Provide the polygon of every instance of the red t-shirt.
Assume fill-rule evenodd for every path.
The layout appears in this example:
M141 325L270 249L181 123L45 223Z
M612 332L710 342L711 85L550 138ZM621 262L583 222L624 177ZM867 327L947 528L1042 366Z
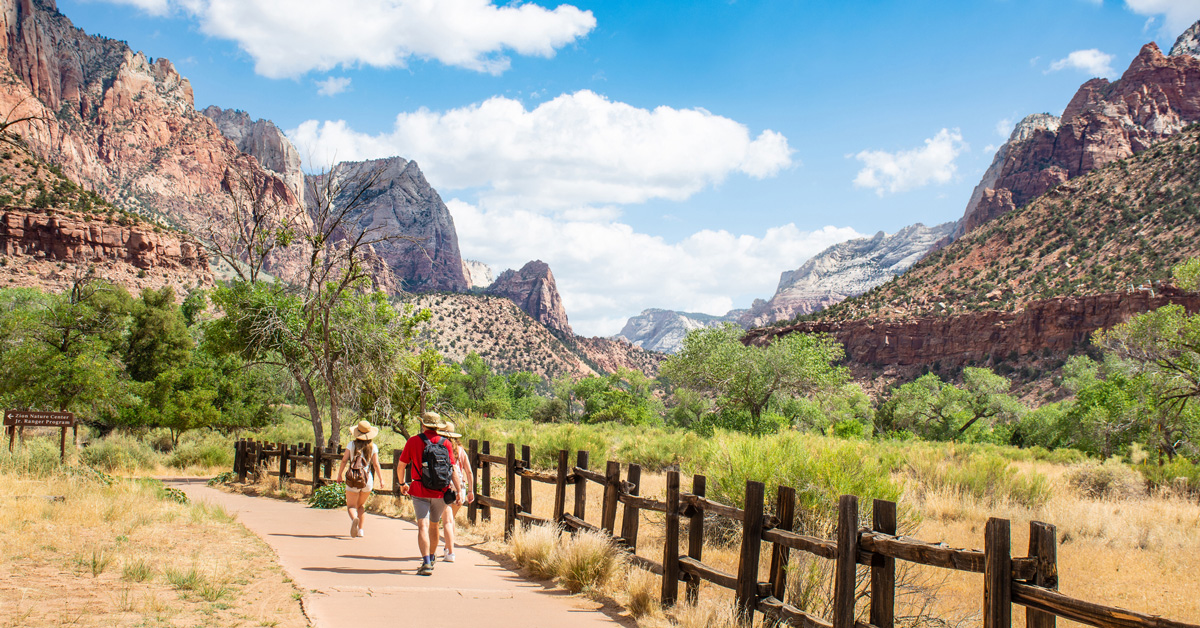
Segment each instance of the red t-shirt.
M442 498L443 492L426 489L420 482L420 472L425 444L419 435L415 435L407 441L400 457L400 464L405 465L410 464L414 466L412 483L410 487L410 496L431 499L436 498ZM448 446L448 442L444 443L445 439L437 434L436 430L428 429L423 432L429 438L431 445L446 447L449 451L449 458L453 467L456 463L454 448Z

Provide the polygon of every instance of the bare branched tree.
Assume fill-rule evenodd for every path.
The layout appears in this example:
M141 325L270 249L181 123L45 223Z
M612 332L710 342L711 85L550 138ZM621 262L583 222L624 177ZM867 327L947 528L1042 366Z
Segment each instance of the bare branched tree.
M239 216L255 222L234 239L237 249L227 248L227 253L248 267L238 278L252 287L262 283L262 269L272 255L285 249L300 260L269 269L280 281L273 285L274 298L250 300L257 305L245 309L226 299L224 304L242 351L285 368L295 379L306 400L316 441L336 445L340 440L340 404L355 397L353 390L358 381L352 375L360 362L380 361L379 349L393 343L381 343L375 334L387 335L394 326L385 319L396 314L389 304L371 296L373 272L381 264L374 247L402 239L414 243L414 238L382 226L364 227L358 219L386 172L384 162L337 166L330 171L308 178L306 220L290 222L279 214L284 204L271 202L258 183L250 179ZM325 392L331 431L326 440L317 390Z
M228 215L207 221L199 230L210 253L232 268L242 281L257 282L271 255L291 245L297 233L298 226L305 224L304 207L281 179L260 169L243 166L227 168L222 184L231 199Z

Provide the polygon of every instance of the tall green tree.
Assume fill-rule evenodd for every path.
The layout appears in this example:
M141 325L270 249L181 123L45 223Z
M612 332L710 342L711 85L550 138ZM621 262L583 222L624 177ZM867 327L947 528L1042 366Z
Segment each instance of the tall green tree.
M143 289L140 299L133 304L125 362L128 373L136 381L144 382L152 380L161 373L189 362L194 344L181 309L175 302L175 292L169 285L157 290L150 288Z
M791 333L777 338L763 348L741 343L742 330L728 323L725 327L694 330L684 339L682 351L667 360L662 369L662 374L676 385L708 394L715 400L718 409L742 410L748 413L750 420L748 428L756 433L764 428L763 413L778 395L804 395L842 385L848 380L848 370L835 364L844 357L844 349L831 335Z
M1025 409L1016 399L1007 394L1012 384L1006 379L984 368L965 368L963 372L963 383L961 387L949 382L944 382L935 374L929 373L895 390L882 413L886 419L883 431L907 430L923 438L934 440L988 440L993 427L998 424L1011 424L1021 417Z

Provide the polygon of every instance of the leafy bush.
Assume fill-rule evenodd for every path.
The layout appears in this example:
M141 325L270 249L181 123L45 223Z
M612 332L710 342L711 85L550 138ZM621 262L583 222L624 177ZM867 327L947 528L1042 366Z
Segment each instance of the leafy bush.
M1101 464L1091 461L1075 466L1066 476L1069 485L1082 496L1094 499L1127 499L1145 494L1145 482L1138 473L1115 457Z
M159 457L149 445L132 436L123 434L113 434L104 439L90 444L80 452L80 460L85 464L107 472L128 472L145 470L154 468Z
M237 478L237 474L231 471L226 471L218 474L212 478L207 483L207 485L212 486L228 483Z
M307 501L310 507L324 509L331 509L346 507L345 492L345 485L341 483L324 484L314 491Z

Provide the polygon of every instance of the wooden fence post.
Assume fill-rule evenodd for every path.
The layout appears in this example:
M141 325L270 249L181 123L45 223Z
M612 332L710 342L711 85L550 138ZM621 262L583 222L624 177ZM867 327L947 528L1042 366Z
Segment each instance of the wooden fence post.
M1058 589L1056 526L1040 522L1030 522L1029 555L1037 559L1037 571L1035 577L1030 583L1040 587L1051 589ZM1026 628L1056 628L1056 616L1052 614L1026 607Z
M990 518L985 527L984 616L984 628L1011 628L1011 542L1010 523L1007 519Z
M879 628L894 628L895 576L895 559L876 554L872 561L870 578L871 590L870 623ZM874 531L894 536L897 531L897 508L894 502L877 499L873 501L873 514L872 527Z
M321 475L322 463L324 448L318 443L313 443L310 449L312 457L312 466L311 473L312 487L314 491L321 487L323 483Z
M704 510L697 508L689 518L689 539L688 556L698 562L702 561L704 536ZM686 594L688 602L694 605L698 601L700 578L689 578L686 584ZM702 498L706 495L706 477L702 475L694 475L692 483L692 494Z
M790 556L790 550L786 546L774 543L770 573L770 580L772 584L772 593L774 597L782 602L785 598L786 592L787 568ZM795 511L795 491L792 487L780 486L778 490L776 506L776 515L779 521L779 529L792 531L794 525Z
M237 475L239 483L244 483L246 475L246 454L248 445L247 440L243 439L238 441L235 456L235 471Z
M856 563L858 547L858 508L857 497L852 495L842 495L839 501L839 516L838 520L833 609L833 628L854 628L855 624L856 570Z
M491 467L490 463L481 461L480 464L482 480L481 481L482 494L489 498L492 496ZM482 519L485 521L490 521L492 507L484 503L482 511ZM483 441L481 453L484 455L490 455L490 441Z
M639 525L639 508L625 503L623 514L621 530L621 537L631 553L636 554L637 540ZM630 464L627 473L627 480L631 486L629 494L635 496L640 495L640 483L641 469L640 465Z
M566 490L568 473L568 452L565 450L559 450L558 455L555 491L552 519L556 524L561 522L565 513L565 508Z
M621 481L620 474L620 462L608 461L606 468L601 523L601 528L611 536L614 533L617 507Z
M532 514L532 480L527 477L522 477L520 481L520 488L521 492L520 499L522 513L523 512ZM531 457L530 445L522 445L521 452L521 466L525 469L530 469Z
M765 485L759 482L747 481L745 492L742 544L739 563L737 587L735 596L740 618L745 625L752 624L758 600L758 581L764 514Z
M297 474L297 462L296 457L302 453L300 445L289 445L289 465L288 474L289 478L295 478Z
M514 443L507 443L506 448L505 489L505 511L504 534L505 540L509 540L515 528L516 502L516 451Z
M679 529L680 507L680 477L678 471L672 470L667 472L666 487L666 501L667 507L665 521L665 538L663 560L663 576L661 594L661 604L666 608L674 605L678 597L679 567Z
M468 487L475 487L478 495L478 439L470 439L468 445L468 467L471 471L472 476L468 482ZM467 504L468 519L471 525L476 525L478 516L478 500L472 500Z
M575 486L573 515L581 520L585 520L586 506L586 501L587 481L580 477ZM587 451L578 451L576 467L587 470L589 455Z
M288 446L283 442L278 443L279 457L279 468L278 485L280 490L286 490L287 487L289 452Z

